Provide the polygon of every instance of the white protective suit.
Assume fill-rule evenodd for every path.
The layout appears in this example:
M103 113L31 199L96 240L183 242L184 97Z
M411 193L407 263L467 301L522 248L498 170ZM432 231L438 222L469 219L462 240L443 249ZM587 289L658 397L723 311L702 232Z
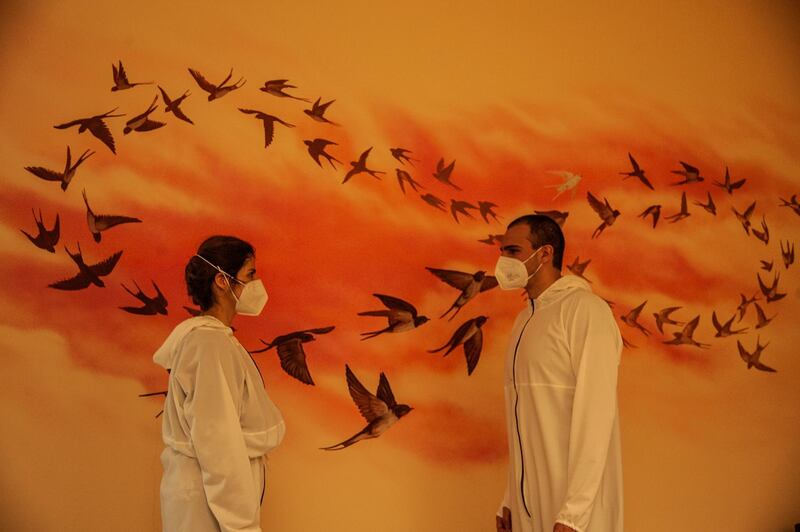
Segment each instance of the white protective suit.
M267 395L260 373L251 357L234 336L231 328L212 316L196 316L179 323L155 354L152 360L170 371L168 390L164 406L162 433L165 448L161 455L164 471L160 487L163 532L260 532L260 508L266 485L266 461L264 455L280 443L285 433L285 426L281 413Z
M514 324L507 353L504 385L509 453L509 477L505 496L498 513L506 506L512 511L512 532L551 532L557 521L580 532L621 532L623 528L623 487L617 392L618 365L621 359L622 339L614 317L607 303L592 292L588 282L575 275L563 275L547 288L518 315Z

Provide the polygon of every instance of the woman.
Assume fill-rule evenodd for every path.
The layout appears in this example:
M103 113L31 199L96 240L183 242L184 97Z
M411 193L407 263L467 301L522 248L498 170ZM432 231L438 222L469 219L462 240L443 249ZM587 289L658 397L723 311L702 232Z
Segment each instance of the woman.
M152 358L170 373L161 431L166 448L160 456L164 470L160 488L163 532L260 532L260 509L266 485L265 454L280 443L285 433L285 426L280 412L268 397L259 371L249 354L232 334L231 321L236 314L258 316L268 298L261 280L256 277L254 248L248 243L232 236L212 236L204 241L185 267L185 278L189 297L201 308L201 313L178 324Z

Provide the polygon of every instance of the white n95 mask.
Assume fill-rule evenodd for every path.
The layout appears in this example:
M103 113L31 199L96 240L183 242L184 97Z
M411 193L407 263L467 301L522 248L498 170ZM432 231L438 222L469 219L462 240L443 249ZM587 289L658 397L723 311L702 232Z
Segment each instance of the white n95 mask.
M224 275L224 277L233 296L236 301L235 310L237 314L249 316L259 316L268 300L268 294L261 280L257 279L245 283L237 279L209 261L203 256L196 254L196 256L200 258ZM241 296L237 298L227 277L231 277L236 282L244 285Z
M528 275L525 264L541 249L541 247L536 250L524 261L515 258L504 256L499 256L495 269L495 276L501 289L508 290L523 288L527 285L529 279L533 277L539 270L543 263L541 263L534 272Z

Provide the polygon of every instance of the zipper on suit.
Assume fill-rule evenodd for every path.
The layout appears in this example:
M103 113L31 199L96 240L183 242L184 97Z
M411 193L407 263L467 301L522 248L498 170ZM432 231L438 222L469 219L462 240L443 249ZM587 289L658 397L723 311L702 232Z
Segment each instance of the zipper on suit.
M520 484L520 492L523 504L528 517L532 517L525 497L524 481L525 477L525 468L523 446L519 426L519 417L518 406L519 398L516 379L516 364L518 348L523 334L534 313L535 309L534 300L531 300L531 314L523 326L516 343L514 352L514 356L512 366L512 380L514 385L515 395L515 426L518 439L520 455L522 466L522 470Z

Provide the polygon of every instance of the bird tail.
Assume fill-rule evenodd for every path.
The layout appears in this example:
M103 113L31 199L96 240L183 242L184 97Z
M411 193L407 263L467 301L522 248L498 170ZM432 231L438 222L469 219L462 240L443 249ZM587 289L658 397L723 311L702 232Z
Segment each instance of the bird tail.
M362 341L365 340L373 338L384 333L388 333L391 329L391 325L385 328L380 330L366 332L360 334L364 337L361 338Z

